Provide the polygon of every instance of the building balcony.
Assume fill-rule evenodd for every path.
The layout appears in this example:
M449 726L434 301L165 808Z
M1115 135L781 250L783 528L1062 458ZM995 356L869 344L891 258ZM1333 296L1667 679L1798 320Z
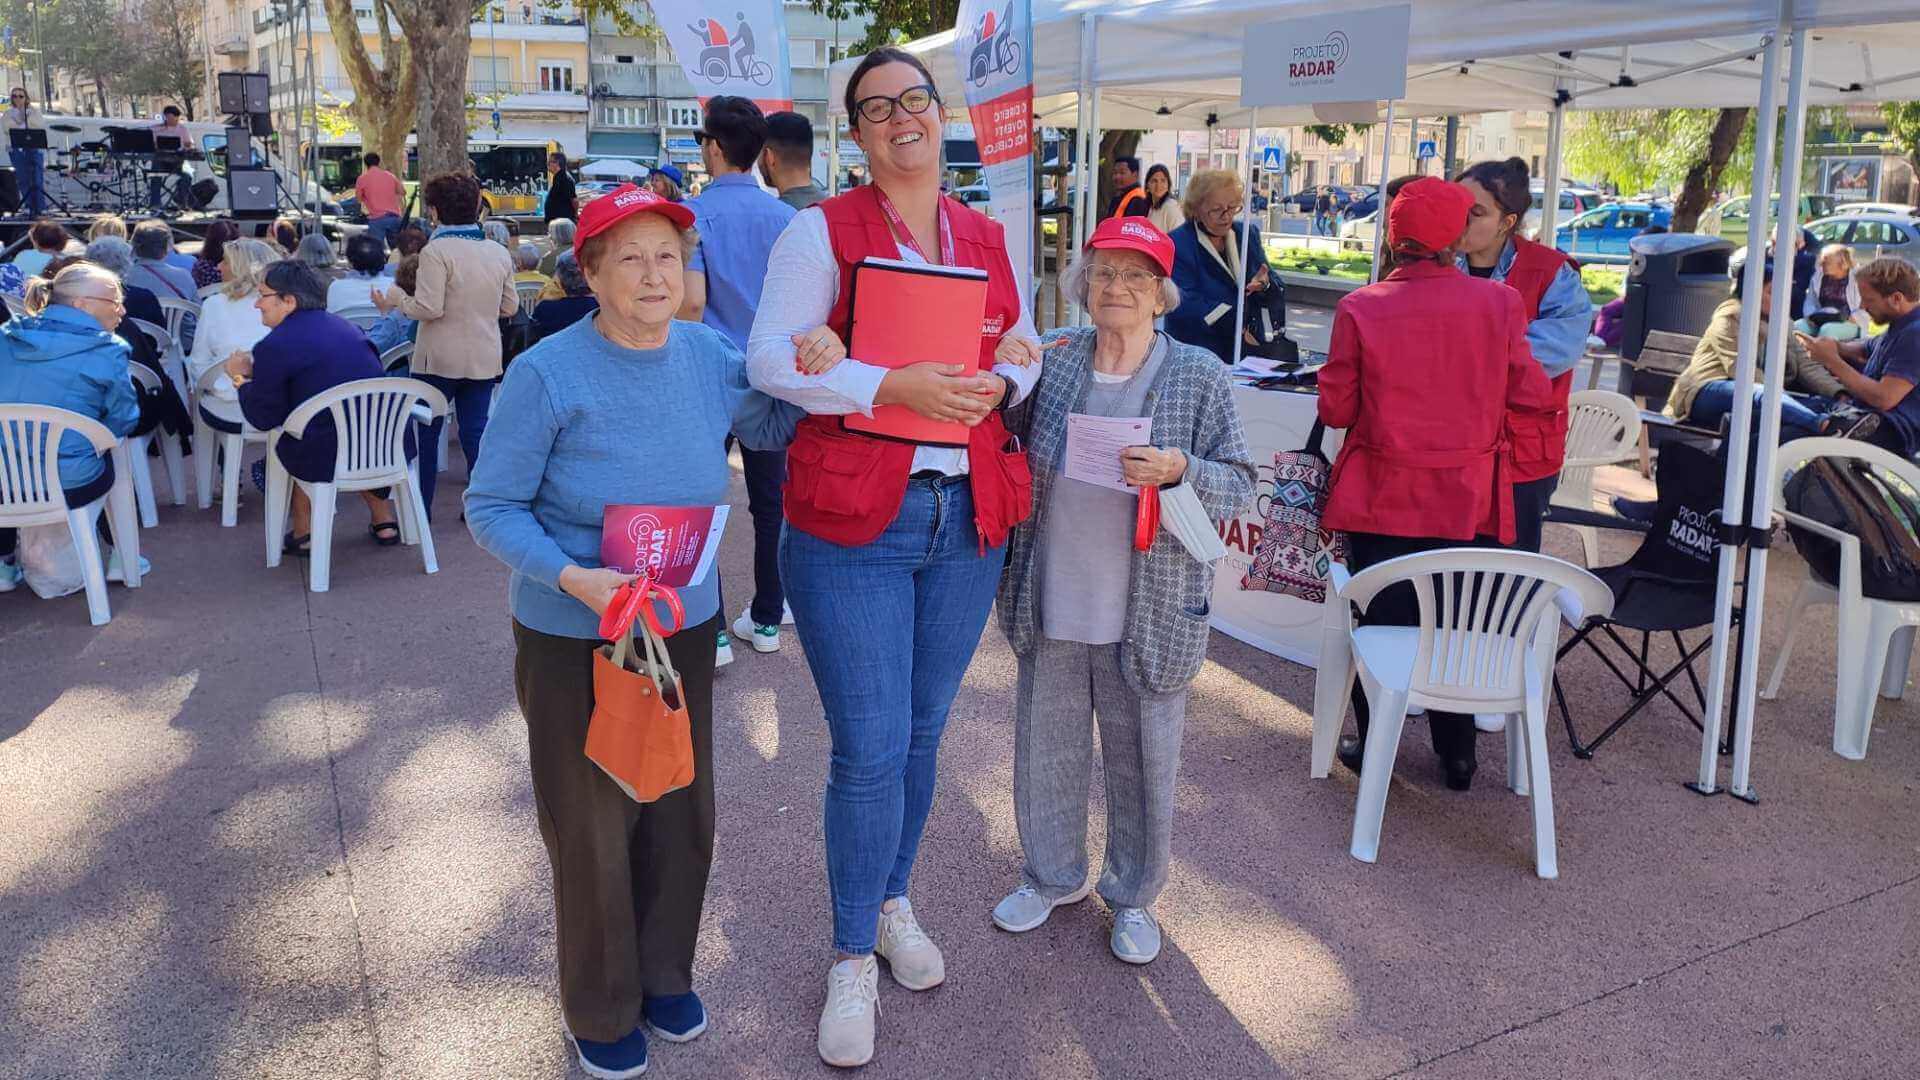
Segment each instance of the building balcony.
M590 65L591 82L598 96L648 97L655 93L654 65L637 63L595 63Z
M249 56L252 52L252 42L250 29L239 21L222 18L209 23L208 34L212 50L216 55L229 56Z

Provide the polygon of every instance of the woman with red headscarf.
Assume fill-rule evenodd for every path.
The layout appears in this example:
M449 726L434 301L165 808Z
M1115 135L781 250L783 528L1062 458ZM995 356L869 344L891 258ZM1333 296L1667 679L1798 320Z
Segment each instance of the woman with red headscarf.
M1337 305L1327 365L1319 372L1319 417L1326 425L1348 431L1334 465L1323 525L1347 533L1353 571L1399 556L1446 547L1510 545L1516 537L1508 432L1514 417L1549 407L1553 389L1526 344L1527 313L1516 291L1469 275L1455 267L1456 248L1475 198L1464 188L1436 177L1408 183L1390 203L1388 226L1395 266L1385 279L1349 294ZM1476 768L1472 716L1429 711L1432 737L1450 788L1466 791ZM1391 625L1417 625L1417 605L1410 585L1383 592L1369 607L1366 622ZM1358 772L1368 723L1367 703L1357 687L1352 697L1360 738L1341 743L1341 761Z

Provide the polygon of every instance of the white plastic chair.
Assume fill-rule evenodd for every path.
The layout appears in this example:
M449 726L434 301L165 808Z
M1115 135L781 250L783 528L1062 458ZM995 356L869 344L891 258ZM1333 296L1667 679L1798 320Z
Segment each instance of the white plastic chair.
M123 337L128 326L147 336L152 343L163 369L172 380L183 401L189 397L189 391L183 351L174 335L164 327L138 318L129 317L123 320L122 329Z
M166 317L165 329L176 343L180 343L180 348L183 355L186 351L182 332L185 320L190 316L197 322L201 313L201 305L198 301L170 296L158 296L157 300Z
M1569 427L1562 470L1550 505L1592 512L1594 469L1633 458L1643 429L1639 408L1629 397L1607 390L1582 390L1569 396ZM1579 535L1587 567L1595 565L1598 559L1597 530L1590 525L1568 525Z
M415 343L408 341L403 341L392 346L380 354L379 359L385 371L391 374L408 365L414 350Z
M1537 875L1546 879L1558 876L1546 729L1560 617L1554 601L1563 589L1573 592L1589 613L1610 613L1613 595L1594 574L1547 555L1494 549L1454 548L1397 557L1350 576L1338 563L1331 570L1335 591L1324 606L1323 637L1317 677L1310 776L1326 777L1354 679L1362 680L1371 714L1350 850L1359 861L1375 862L1393 764L1408 710L1413 707L1461 713L1518 713L1522 722L1507 724L1509 786L1518 794L1531 793ZM1364 610L1382 590L1400 582L1411 582L1419 603L1420 626L1354 626L1352 607Z
M376 307L368 305L346 308L334 313L339 317L354 324L364 331L370 328L384 317L383 313Z
M221 290L224 286L225 282L217 282L200 287L197 291L197 298L203 301Z
M520 313L530 319L534 308L539 302L538 298L545 287L545 283L537 282L516 282L516 292L518 297Z
M195 436L195 478L198 507L205 510L211 506L213 485L212 476L216 441L220 448L223 461L221 488L221 527L236 526L240 472L247 442L267 443L269 434L246 424L238 404L215 397L211 393L212 386L224 373L224 364L214 364L195 381L191 407ZM204 412L212 412L224 420L240 424L242 430L238 433L215 429L208 420Z
M84 436L98 452L113 454L115 482L106 499L111 534L121 558L125 584L130 588L140 587L138 524L127 452L118 438L99 422L64 409L37 405L0 404L0 527L18 528L67 522L83 571L90 621L95 626L108 624L111 617L106 591L105 571L95 535L94 518L98 506L69 507L59 478L58 453L63 435L70 431Z
M266 534L268 567L280 565L292 482L297 482L308 495L312 506L310 590L328 592L334 511L338 493L390 488L395 502L402 543L421 545L426 574L437 573L437 560L415 466L405 455L405 435L418 418L417 405L432 417L445 416L447 400L436 388L418 380L392 377L358 380L340 385L301 404L271 436L267 457ZM295 481L280 463L273 446L282 435L302 436L313 419L324 411L331 415L338 439L332 482Z
M1794 524L1838 542L1840 550L1838 589L1809 574L1796 593L1787 622L1788 632L1761 698L1775 700L1807 610L1816 604L1837 606L1836 692L1833 752L1852 761L1865 758L1877 697L1903 699L1920 616L1920 603L1906 603L1869 598L1862 593L1862 552L1859 537L1785 509L1784 484L1790 473L1817 458L1849 459L1866 463L1920 493L1920 468L1898 456L1864 442L1835 438L1806 438L1787 443L1779 450L1773 479L1775 512Z
M131 476L139 510L141 524L145 528L154 528L158 526L157 507L147 447L157 438L170 487L172 506L185 506L185 477L184 460L179 441L159 426L152 431L127 437L126 444ZM143 365L134 363L129 365L132 378L142 394L157 392L163 386L160 377Z

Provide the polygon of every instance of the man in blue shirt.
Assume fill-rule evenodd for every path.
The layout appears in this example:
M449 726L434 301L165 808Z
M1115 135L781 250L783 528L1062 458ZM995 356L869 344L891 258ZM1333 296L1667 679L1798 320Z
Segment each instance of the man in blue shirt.
M1884 255L1860 267L1855 274L1862 306L1874 322L1888 326L1887 332L1869 341L1843 342L1797 335L1811 356L1834 374L1849 395L1879 416L1880 426L1868 436L1872 442L1911 458L1920 453L1920 396L1912 392L1920 382L1920 271L1903 259ZM1849 360L1865 360L1864 370L1857 370Z
M721 333L743 352L756 315L773 246L796 212L793 208L760 187L751 172L768 138L768 123L756 104L740 96L715 96L707 104L702 128L695 133L711 180L701 194L686 203L695 211L700 243L689 264L681 319L699 320ZM785 451L753 451L742 445L741 452L755 534L755 593L750 607L733 624L733 635L750 643L756 652L769 653L778 650L785 607L778 566L778 545L783 520L782 495L786 473ZM718 664L731 661L731 642L722 631Z

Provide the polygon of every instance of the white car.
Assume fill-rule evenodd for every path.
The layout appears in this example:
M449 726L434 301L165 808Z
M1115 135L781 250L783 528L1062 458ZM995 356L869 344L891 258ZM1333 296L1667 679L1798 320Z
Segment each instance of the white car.
M1559 204L1556 222L1564 222L1581 213L1599 206L1603 200L1601 193L1594 189L1562 184L1560 191ZM1531 185L1531 205L1522 222L1522 235L1529 239L1537 239L1544 202L1544 182Z
M1906 204L1881 202L1851 202L1839 204L1832 211L1837 214L1882 213L1915 216L1920 216L1920 207Z
M1339 227L1339 236L1343 241L1351 240L1366 244L1370 244L1374 242L1378 225L1378 212L1374 211L1360 217L1342 221Z
M970 206L987 203L991 200L988 186L984 181L955 189L950 192L951 196Z

